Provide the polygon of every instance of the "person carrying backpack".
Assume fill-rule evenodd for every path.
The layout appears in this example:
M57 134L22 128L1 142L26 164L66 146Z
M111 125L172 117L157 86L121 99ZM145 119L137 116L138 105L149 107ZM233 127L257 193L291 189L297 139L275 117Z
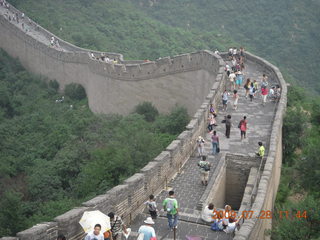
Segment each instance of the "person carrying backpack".
M201 161L199 161L198 166L200 167L201 175L201 181L202 185L207 186L208 182L210 167L211 166L209 162L207 161L206 160L206 156L203 156Z
M149 201L146 201L144 204L148 206L148 209L150 214L152 218L152 219L156 219L157 217L157 206L155 200L154 195L151 194L149 197Z
M170 230L172 230L175 228L177 228L178 216L178 202L175 197L174 195L174 191L169 191L169 197L166 198L163 202L164 211L168 212L167 213L168 223Z

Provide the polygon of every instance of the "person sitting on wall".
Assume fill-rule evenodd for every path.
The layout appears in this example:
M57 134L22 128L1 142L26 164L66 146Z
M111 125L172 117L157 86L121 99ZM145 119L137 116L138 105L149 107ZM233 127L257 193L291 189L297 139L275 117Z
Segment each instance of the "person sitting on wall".
M227 220L223 220L222 224L223 228L223 231L226 233L233 233L235 230L238 225L239 227L239 221L241 220L242 216L242 214L236 221L232 220L229 219L229 221Z
M50 42L50 44L53 48L55 43L55 38L52 36Z
M265 147L264 147L262 142L258 142L259 148L258 153L256 153L256 155L262 158L263 156L264 158L265 151Z
M236 218L236 214L235 211L233 211L230 205L226 205L224 210L223 213L223 220L228 220L228 222L234 222L236 221L235 216Z
M201 219L206 222L208 223L212 223L213 222L217 219L216 214L216 209L214 208L214 204L210 203L209 205L204 208L201 215Z

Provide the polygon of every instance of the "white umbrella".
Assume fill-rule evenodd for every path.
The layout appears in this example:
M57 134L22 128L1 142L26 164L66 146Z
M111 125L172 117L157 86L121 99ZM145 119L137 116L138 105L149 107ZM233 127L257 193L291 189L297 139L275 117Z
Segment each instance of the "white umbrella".
M79 222L79 223L82 227L85 233L87 233L93 231L96 224L100 224L101 226L101 232L103 233L106 231L111 229L110 222L110 218L106 215L98 210L94 210L96 211L86 211L84 212L82 217Z

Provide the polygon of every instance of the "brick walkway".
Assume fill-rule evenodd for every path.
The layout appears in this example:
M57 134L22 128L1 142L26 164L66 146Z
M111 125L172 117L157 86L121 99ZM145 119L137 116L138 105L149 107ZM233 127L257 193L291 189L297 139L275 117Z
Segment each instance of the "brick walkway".
M221 152L249 155L254 155L258 148L258 140L268 144L269 138L269 134L275 110L276 103L268 101L264 107L260 96L255 98L252 102L244 97L245 91L242 85L238 91L240 96L237 110L233 110L232 105L233 104L232 95L230 95L228 108L226 112L221 111L222 106L219 106L217 121L218 125L215 129L220 137L220 144ZM205 240L220 239L218 240L232 239L232 235L226 234L223 232L215 232L211 230L209 226L204 224L200 218L200 213L196 208L199 201L206 188L201 185L199 168L196 166L200 158L194 157L198 154L195 153L187 162L183 168L182 172L175 177L169 184L170 190L171 188L176 192L176 197L179 202L180 212L180 219L177 232L176 239L185 240L187 235L198 236ZM165 213L161 210L160 215L154 226L158 239L173 239L173 232L169 231L167 225L167 220L165 217ZM261 84L263 71L258 66L248 63L244 73L246 78L250 77L252 80L256 79ZM208 133L205 137L207 141L205 145L205 151L212 166L209 178L212 174L220 159L219 155L215 156L211 156L211 144L210 139L211 135ZM238 126L239 121L244 117L242 116L247 116L248 123L247 138L241 141ZM135 219L131 226L133 231L132 236L128 239L136 239L138 227L143 224L143 220L149 215L145 213ZM229 140L225 136L225 125L221 122L228 113L232 116L231 120L233 125L231 129L231 134ZM161 203L167 195L167 191L162 191L157 198L158 210L162 208ZM269 80L269 86L275 84L270 78ZM268 147L266 147L266 154L268 151Z
M29 35L48 46L50 45L50 38L49 38L36 29L37 25L36 26L33 22L29 22L27 15L23 20L20 15L19 18L19 23L16 22L18 21L13 21L12 18L14 14L9 10L5 8L2 6L0 6L0 14L4 16L5 16L6 19L9 19L9 15L11 17L11 21L10 22L21 29L28 35ZM61 46L57 47L55 46L56 49L62 51L68 51L65 49ZM24 27L22 27L22 24L24 24Z
M219 105L217 121L218 125L215 129L220 137L220 146L221 152L249 155L254 155L258 147L257 142L261 141L265 143L269 142L269 134L275 110L275 103L269 102L263 107L261 103L261 97L256 97L253 102L243 96L245 91L242 85L238 91L240 96L238 104L238 110L233 110L232 105L232 99L231 94L227 112L222 112ZM200 236L203 240L212 240L216 239L223 240L232 239L232 236L221 232L215 232L211 231L209 226L203 223L200 218L200 212L196 209L199 201L205 190L200 181L200 173L197 164L199 160L195 153L186 163L181 172L168 185L174 190L179 203L180 211L180 219L177 232L177 239L185 240L187 235ZM161 210L160 216L156 221L155 228L158 239L173 239L173 232L169 231L167 225L167 220L165 217L165 213ZM260 84L264 71L255 65L248 63L244 72L245 78L249 77L253 80L256 79ZM51 40L44 36L25 20L23 21L25 25L24 29L28 29L27 34L32 36L49 46ZM211 149L210 134L205 135L207 141L205 145L206 154L209 155L208 160L212 165L211 172L209 178L210 178L220 159L219 155L215 156L210 155ZM240 141L240 132L237 126L242 117L247 115L248 124L247 139ZM133 231L129 239L136 239L138 228L149 214L140 214L130 226ZM228 113L232 116L232 123L231 134L229 140L224 136L225 126L221 122ZM161 209L161 203L167 195L167 191L163 190L157 198L158 209ZM9 11L0 6L0 14L3 15ZM14 24L22 28L21 18L19 24L14 21L10 21ZM269 80L269 86L274 84L271 78ZM269 151L267 146L266 153Z

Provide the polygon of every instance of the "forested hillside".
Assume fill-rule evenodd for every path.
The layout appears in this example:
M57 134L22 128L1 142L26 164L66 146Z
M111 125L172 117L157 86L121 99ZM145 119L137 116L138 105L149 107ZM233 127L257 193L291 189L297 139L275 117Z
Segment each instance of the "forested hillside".
M9 57L1 49L0 54L0 192L0 236L13 235L17 232L42 221L48 221L84 201L104 192L132 175L163 150L185 127L189 119L186 109L177 107L168 115L160 115L151 104L145 103L137 106L135 112L125 117L117 115L94 115L88 108L85 93L82 87L74 85L67 85L64 95L57 93L58 82L52 81L47 84L44 80L27 73L17 61Z
M319 44L320 34L320 19L319 15L320 9L320 2L315 0L284 0L280 1L274 0L226 0L222 1L218 0L190 0L156 1L152 4L147 0L135 0L135 2L139 2L138 6L152 18L171 26L179 27L187 31L202 30L202 33L213 32L221 34L220 39L226 36L233 39L237 44L242 46L259 56L263 57L279 66L286 77L287 82L292 75L296 83L303 87L308 87L320 93L320 62L319 58L320 52Z
M204 35L199 31L195 30L191 32L183 29L169 26L151 18L144 12L136 8L134 2L113 0L104 1L96 0L60 0L54 1L44 0L40 1L30 0L14 0L9 2L28 14L31 18L63 39L82 47L103 51L116 52L124 54L125 59L154 59L166 56L179 54L202 49L207 49L217 46L221 48L226 45L229 45L230 41L226 38L217 39L214 32L210 32Z
M274 212L272 239L279 240L304 239L319 239L320 235L320 230L319 226L320 220L320 144L320 97L310 97L307 91L297 87L290 87L288 97L288 106L286 116L283 124L283 161L281 181L277 196ZM288 217L286 217L284 211L287 211Z
M243 46L248 50L275 63L284 74L285 80L293 83L289 88L288 109L283 128L284 160L281 183L276 203L276 210L295 212L307 210L307 218L282 219L278 216L274 217L273 239L316 239L320 237L319 229L320 219L320 175L319 140L320 120L319 78L320 70L319 53L320 2L315 0L286 0L282 1L242 0L196 0L130 0L110 0L104 1L88 0L9 0L18 8L24 11L36 21L60 37L79 46L99 50L123 53L126 59L150 59L203 49L215 49L224 50L231 46ZM7 56L2 56L6 60L1 62L5 67L0 68L4 79L24 79L24 81L8 81L0 86L2 91L11 95L0 94L2 100L1 124L0 129L3 142L0 146L7 155L1 156L1 188L0 212L1 234L11 234L33 223L50 218L81 201L84 196L90 196L96 193L86 186L99 185L95 190L103 191L126 176L105 176L106 169L98 169L107 159L103 159L109 154L121 162L123 158L135 159L129 153L131 149L120 151L124 142L134 139L140 134L140 128L153 132L144 135L148 137L140 142L139 149L143 148L145 143L154 140L147 157L141 151L135 156L143 156L143 161L136 165L132 162L126 174L130 174L158 152L174 137L170 129L176 129L176 126L169 126L176 114L184 116L183 111L177 110L167 117L163 116L157 117L154 122L148 122L140 115L100 117L92 115L87 108L86 100L77 100L66 97L65 104L56 104L54 100L62 97L55 90L53 82L50 87L43 84L38 80L34 80L34 89L39 89L31 93L30 79L35 78L28 75L15 61L11 67ZM130 139L124 138L122 133L130 130L134 125ZM17 87L23 92L10 90ZM45 203L39 204L41 199L45 199ZM120 133L119 137L115 137L116 131ZM27 100L28 92L32 100ZM129 121L131 128L126 130ZM73 178L65 180L65 176ZM70 104L75 106L70 110ZM15 209L13 203L19 207ZM30 153L26 150L35 150Z
M241 45L256 54L269 60L277 65L285 75L287 81L294 82L313 91L320 92L319 44L320 34L318 30L320 26L320 2L315 0L288 0L280 1L272 0L268 1L262 0L227 0L223 1L215 0L176 0L172 1L156 0L124 0L120 1L114 0L103 1L95 0L59 0L55 1L43 0L8 0L13 4L24 11L36 21L51 31L64 39L82 47L106 51L123 53L126 59L150 59L203 49L217 49L224 50L231 45Z

